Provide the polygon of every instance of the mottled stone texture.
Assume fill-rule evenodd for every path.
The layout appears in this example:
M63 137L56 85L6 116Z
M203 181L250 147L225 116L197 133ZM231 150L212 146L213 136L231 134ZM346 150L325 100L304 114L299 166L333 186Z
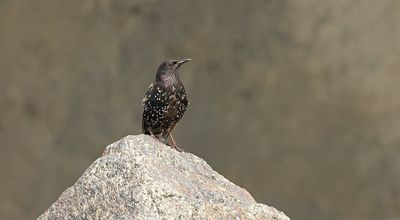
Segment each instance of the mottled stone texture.
M216 172L203 160L190 153L180 153L146 135L139 135L135 136L128 136L108 146L102 157L98 158L85 172L73 186L64 191L60 197L39 219L283 219L290 219L281 212L272 207L257 203L247 191L232 183Z

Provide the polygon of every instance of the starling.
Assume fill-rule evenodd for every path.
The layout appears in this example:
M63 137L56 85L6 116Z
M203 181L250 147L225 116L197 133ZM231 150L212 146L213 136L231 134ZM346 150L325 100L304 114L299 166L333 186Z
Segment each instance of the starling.
M171 134L176 124L182 117L186 110L189 103L188 102L186 92L182 82L179 78L177 71L181 65L191 60L192 59L181 59L179 60L170 60L162 62L159 67L156 74L155 80L149 87L142 101L143 108L142 129L144 134L148 134L162 142L169 136L172 142L171 148L172 147L179 151L181 151L177 146L175 141Z

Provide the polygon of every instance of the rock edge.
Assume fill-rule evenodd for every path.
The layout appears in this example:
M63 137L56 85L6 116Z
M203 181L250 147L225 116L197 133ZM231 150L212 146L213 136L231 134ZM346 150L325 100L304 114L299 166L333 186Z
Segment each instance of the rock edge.
M234 184L216 172L202 159L190 153L178 152L146 135L130 135L106 147L104 154L92 164L88 168L75 184L64 191L56 202L49 207L38 219L173 219L264 219L285 220L289 219L284 213L266 205L256 202L247 191Z

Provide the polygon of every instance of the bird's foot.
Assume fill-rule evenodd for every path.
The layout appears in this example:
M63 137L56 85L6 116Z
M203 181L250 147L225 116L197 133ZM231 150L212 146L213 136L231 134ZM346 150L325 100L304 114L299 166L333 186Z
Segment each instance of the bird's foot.
M172 142L172 145L168 145L170 146L179 152L182 152L183 150L181 148L177 147L177 145L173 137L172 136L171 132L170 130L167 130L169 136ZM174 128L172 126L171 130Z
M183 149L179 148L176 144L172 144L172 145L169 143L167 143L165 144L176 150L179 152L183 152Z
M172 148L178 151L178 152L182 152L184 150L180 148L176 145L171 145L173 146L169 146Z
M152 135L150 135L152 138L159 141L159 140L156 136Z
M152 132L150 132L150 136L154 139L158 141L162 141L158 138L160 137L155 136Z

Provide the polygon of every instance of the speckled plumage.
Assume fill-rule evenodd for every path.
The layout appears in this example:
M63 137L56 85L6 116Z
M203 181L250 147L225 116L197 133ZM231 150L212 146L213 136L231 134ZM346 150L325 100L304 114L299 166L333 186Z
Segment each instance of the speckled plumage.
M187 97L185 89L178 75L177 71L182 64L189 61L191 59L185 59L183 60L171 60L163 62L159 67L157 72L155 81L150 85L142 101L143 107L142 129L143 133L151 135L162 141L169 136L173 142L172 147L177 148L174 140L171 134L170 135L176 124L182 117L186 110L189 103Z

